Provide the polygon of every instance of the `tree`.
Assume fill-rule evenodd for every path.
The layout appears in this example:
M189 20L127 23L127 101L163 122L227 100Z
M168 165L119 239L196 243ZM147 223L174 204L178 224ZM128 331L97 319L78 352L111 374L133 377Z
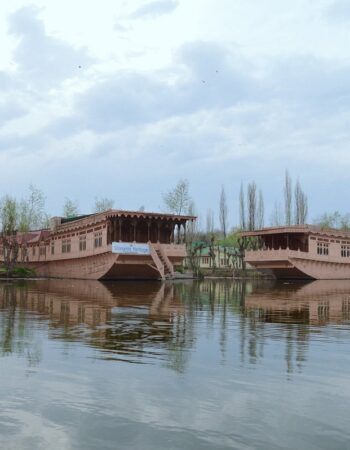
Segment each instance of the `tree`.
M198 226L197 221L193 220L195 221L188 221L187 226L187 232L186 234L187 242L194 242L196 239L198 232ZM191 216L196 216L196 209L194 201L191 201L188 208L188 214Z
M29 185L29 194L26 198L22 199L18 205L18 231L25 232L31 230L43 228L48 225L48 216L45 211L45 197L42 191L33 185Z
M294 193L295 203L295 224L305 224L307 219L308 209L308 202L306 194L305 194L300 185L299 179L296 184Z
M1 231L6 235L13 235L17 230L17 221L18 205L16 199L8 195L6 195L1 201L0 205L0 209Z
M256 196L257 189L256 184L257 183L253 182L248 184L248 189L247 193L248 199L248 230L251 231L256 229L257 207L257 194Z
M206 232L208 235L214 233L214 214L212 210L210 209L208 209L206 217Z
M226 198L226 194L223 185L222 188L220 198L219 213L221 229L224 237L225 239L227 234L228 220L228 210Z
M93 207L93 212L97 213L107 211L105 210L113 209L114 204L114 200L107 198L97 198L96 196L95 200L94 209Z
M63 208L63 216L67 218L71 218L77 216L79 213L79 209L78 202L76 201L74 201L68 198L65 198L65 202Z
M292 224L292 181L290 176L288 170L286 170L285 173L284 195L285 217L285 224L288 225L288 226Z
M19 251L19 245L17 239L18 206L16 199L7 195L1 200L0 207L1 233L1 244L4 262L5 267L9 270L13 268L17 260Z
M260 229L264 227L264 202L263 195L261 190L259 190L258 204L257 209L257 227Z
M270 222L271 226L281 226L283 221L283 217L282 210L280 203L276 202L275 201L273 212L272 211Z
M241 184L239 196L239 209L240 223L240 227L243 231L244 230L246 229L246 218L245 213L246 215L245 208L245 200L243 184Z
M174 189L169 191L163 195L163 199L166 209L170 212L179 215L188 213L189 206L191 201L191 198L189 192L189 185L188 180L182 179L177 184Z

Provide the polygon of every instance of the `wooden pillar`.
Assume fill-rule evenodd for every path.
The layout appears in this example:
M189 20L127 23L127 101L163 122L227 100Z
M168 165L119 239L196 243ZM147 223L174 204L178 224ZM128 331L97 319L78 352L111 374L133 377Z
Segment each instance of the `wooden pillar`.
M151 221L148 221L147 224L148 229L147 231L147 235L148 243L151 239L150 238L150 233Z
M160 242L160 233L161 223L159 222L157 222L158 232L157 237L157 241Z
M119 241L122 242L122 220L120 217L119 222Z
M137 223L135 219L133 222L133 241L136 242L136 231Z
M112 239L113 241L117 241L117 220L115 219L113 219L113 234Z
M186 245L186 222L183 223L184 233L184 242Z

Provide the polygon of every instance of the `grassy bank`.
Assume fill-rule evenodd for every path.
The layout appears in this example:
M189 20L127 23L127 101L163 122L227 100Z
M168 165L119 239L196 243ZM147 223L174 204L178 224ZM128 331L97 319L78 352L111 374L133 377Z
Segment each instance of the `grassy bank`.
M35 276L35 272L34 270L22 267L16 267L12 269L7 268L3 266L1 267L0 268L0 278L27 278Z

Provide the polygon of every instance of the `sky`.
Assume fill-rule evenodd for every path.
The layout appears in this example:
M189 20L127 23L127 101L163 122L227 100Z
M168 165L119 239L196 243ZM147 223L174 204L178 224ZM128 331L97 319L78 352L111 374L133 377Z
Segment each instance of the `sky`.
M298 178L309 199L309 223L326 211L349 212L348 195L350 188L350 110L350 0L296 0L292 2L277 0L73 0L13 0L0 3L0 168L0 194L24 195L29 185L33 184L43 190L47 198L47 209L51 215L60 215L65 197L78 201L81 213L90 212L96 196L115 199L115 206L122 209L164 210L162 194L173 188L180 179L187 179L201 222L210 207L217 217L221 187L225 186L231 226L238 222L238 194L240 185L255 181L264 194L267 225L274 205L283 202L283 180L286 167L295 182Z

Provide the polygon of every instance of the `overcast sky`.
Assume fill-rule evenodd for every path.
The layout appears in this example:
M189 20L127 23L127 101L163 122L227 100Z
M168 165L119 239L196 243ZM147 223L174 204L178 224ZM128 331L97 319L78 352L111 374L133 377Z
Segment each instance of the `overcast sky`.
M301 183L309 198L311 220L325 211L349 212L350 170L350 0L295 0L291 2L276 0L73 0L13 0L0 3L0 168L0 192L21 196L31 182L46 192L48 209L52 215L61 213L64 196L79 200L81 212L89 212L96 196L113 198L117 207L136 210L143 204L148 211L162 209L161 193L171 188L181 178L187 178L198 210L203 216L208 208L217 209L221 187L225 186L229 203L231 224L237 221L237 198L240 184L255 180L264 193L267 223L274 203L280 201L285 167Z

